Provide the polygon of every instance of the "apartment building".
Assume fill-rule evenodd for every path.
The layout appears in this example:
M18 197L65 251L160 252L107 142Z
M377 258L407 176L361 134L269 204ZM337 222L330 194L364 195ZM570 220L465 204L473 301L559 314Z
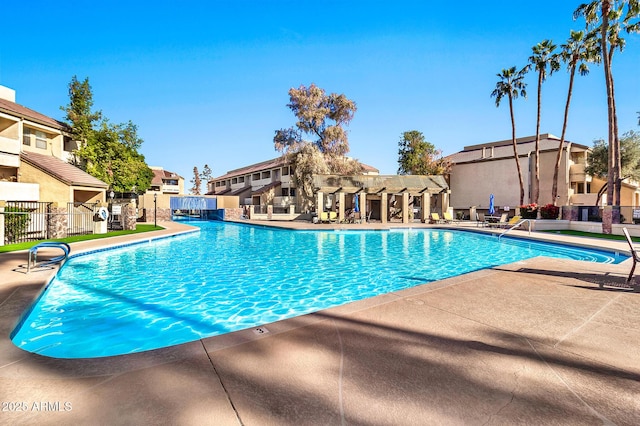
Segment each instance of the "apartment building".
M59 203L74 202L89 202L104 201L108 185L68 163L76 146L70 135L70 130L66 124L17 103L15 91L0 85L0 200L9 201L55 201Z
M520 186L517 171L512 140L503 140L477 145L467 146L461 151L446 157L452 164L449 180L451 190L450 205L455 210L466 211L475 206L479 211L488 209L490 194L494 195L495 207L502 209L512 209L519 205ZM591 147L568 141L563 142L558 181L558 193L556 201L552 199L552 184L560 138L551 134L541 134L540 139L539 159L540 171L539 205L552 204L559 206L595 206L598 192L606 182L585 173L585 168L588 163ZM517 147L517 156L522 172L525 191L524 204L531 203L535 182L535 135L516 139ZM636 183L624 181L621 196L621 206L640 206L640 192ZM606 194L599 202L606 205Z
M239 197L241 205L251 205L258 206L273 205L275 209L289 209L290 205L299 206L298 192L292 177L293 169L283 156L229 171L225 174L215 178L207 183L207 195L233 195ZM364 175L379 175L379 170L366 164L362 164Z

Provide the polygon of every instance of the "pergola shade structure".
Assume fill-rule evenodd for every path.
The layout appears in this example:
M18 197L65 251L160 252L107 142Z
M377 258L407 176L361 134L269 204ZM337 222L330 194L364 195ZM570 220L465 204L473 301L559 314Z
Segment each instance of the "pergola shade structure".
M421 222L427 221L432 210L441 213L448 210L448 198L449 188L443 176L409 175L354 175L350 176L332 175L314 175L314 185L316 192L316 203L318 214L326 210L337 210L339 220L343 221L346 217L345 213L354 206L353 197L359 197L360 216L369 217L385 223L395 217L401 218L403 223L408 223L413 217L413 212L417 209ZM398 196L402 200L399 204Z

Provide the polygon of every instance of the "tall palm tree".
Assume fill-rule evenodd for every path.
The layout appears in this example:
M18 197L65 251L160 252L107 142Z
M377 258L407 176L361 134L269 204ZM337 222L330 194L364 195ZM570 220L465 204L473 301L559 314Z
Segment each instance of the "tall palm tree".
M586 62L599 62L599 57L597 50L593 44L593 39L587 39L584 31L575 31L571 30L569 39L566 44L561 45L561 51L559 55L562 61L566 63L570 76L567 96L564 113L564 117L562 131L556 159L552 187L552 199L555 203L558 191L558 180L559 170L565 139L573 87L576 69L583 77L590 72Z
M625 42L620 36L621 28L629 32L640 32L640 23L638 19L640 15L640 0L595 0L588 3L581 4L574 13L574 18L582 16L591 29L590 35L596 37L600 45L600 51L602 58L607 93L609 164L609 170L607 176L607 203L619 205L621 184L622 180L620 176L621 163L620 154L620 144L618 135L614 85L611 69L611 64L615 50L623 50Z
M496 107L499 107L501 100L506 96L509 101L510 115L512 127L512 141L514 154L518 175L520 187L520 205L524 205L524 184L519 160L517 151L516 130L513 108L513 100L520 96L526 98L526 84L524 80L526 73L530 70L530 65L527 65L517 72L515 66L508 69L504 69L496 75L501 79L496 83L496 87L490 96L495 98Z
M552 74L560 68L558 57L554 53L556 46L551 40L545 40L537 44L532 49L533 54L529 58L530 63L538 73L537 90L537 120L536 129L535 152L534 183L532 202L537 204L539 197L540 169L539 155L541 111L541 95L542 83L546 80L547 74L547 66L549 70L548 76Z

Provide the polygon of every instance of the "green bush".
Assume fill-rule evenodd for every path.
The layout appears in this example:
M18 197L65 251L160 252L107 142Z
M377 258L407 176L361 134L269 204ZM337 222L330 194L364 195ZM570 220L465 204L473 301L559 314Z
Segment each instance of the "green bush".
M29 210L22 209L17 207L6 207L4 216L5 218L4 226L5 238L5 244L10 244L14 242L19 238L25 234L30 221ZM11 213L19 213L17 214L9 214Z

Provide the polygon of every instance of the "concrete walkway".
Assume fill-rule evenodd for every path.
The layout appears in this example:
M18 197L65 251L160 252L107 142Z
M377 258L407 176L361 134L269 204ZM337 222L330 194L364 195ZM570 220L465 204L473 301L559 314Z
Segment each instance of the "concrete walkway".
M14 346L8 337L23 313L56 271L52 269L25 274L22 267L27 261L24 253L0 254L0 424L68 425L125 424L220 425L485 425L539 424L598 425L640 425L640 294L621 287L632 264L609 265L541 258L476 272L253 329L143 353L97 359L64 360L48 358L25 352ZM149 239L148 234L73 244L72 253L139 238ZM582 239L572 240L627 251L624 243ZM162 223L169 228L159 234L188 231L188 227L174 223ZM599 290L600 282L613 285ZM565 238L546 234L545 238Z

